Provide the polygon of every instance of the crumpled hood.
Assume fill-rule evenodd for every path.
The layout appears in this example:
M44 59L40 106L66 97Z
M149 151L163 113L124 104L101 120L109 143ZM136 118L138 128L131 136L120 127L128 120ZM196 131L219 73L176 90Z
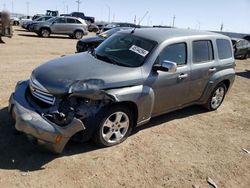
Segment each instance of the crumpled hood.
M142 83L142 75L140 67L136 68L132 68L120 66L108 63L97 59L90 54L86 52L68 56L65 56L48 62L40 66L33 71L32 75L33 79L35 79L51 93L51 94L58 95L69 93L69 92L75 84L80 90L79 86L84 85L83 89L87 90L88 86L97 88L101 90L129 86L138 85Z

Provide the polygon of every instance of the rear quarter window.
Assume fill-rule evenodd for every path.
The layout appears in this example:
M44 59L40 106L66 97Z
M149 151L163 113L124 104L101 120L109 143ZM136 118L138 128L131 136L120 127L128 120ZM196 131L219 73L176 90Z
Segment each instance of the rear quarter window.
M231 58L232 56L232 49L230 41L225 39L217 39L216 41L218 52L219 59L224 59Z

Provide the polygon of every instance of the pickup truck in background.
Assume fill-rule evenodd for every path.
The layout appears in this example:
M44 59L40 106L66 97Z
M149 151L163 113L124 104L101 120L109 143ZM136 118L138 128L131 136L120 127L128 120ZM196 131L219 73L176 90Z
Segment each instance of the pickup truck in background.
M69 14L62 14L59 16L68 16L75 17L83 19L88 22L90 23L94 23L95 22L95 18L94 17L84 16L86 15L82 12L73 12Z

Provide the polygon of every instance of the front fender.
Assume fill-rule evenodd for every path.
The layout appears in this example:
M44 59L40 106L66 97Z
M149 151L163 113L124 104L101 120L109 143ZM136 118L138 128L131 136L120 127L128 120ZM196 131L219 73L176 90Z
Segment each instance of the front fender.
M155 96L153 91L150 87L142 85L138 85L140 86L134 86L116 89L114 89L106 91L109 95L113 96L116 102L132 102L136 104L138 112L138 115L137 124L141 124L145 123L150 120L154 104L154 100Z

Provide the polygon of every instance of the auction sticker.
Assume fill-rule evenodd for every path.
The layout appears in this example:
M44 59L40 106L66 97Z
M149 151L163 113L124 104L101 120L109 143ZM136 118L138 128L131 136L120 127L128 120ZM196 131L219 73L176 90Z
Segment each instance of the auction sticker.
M148 51L135 45L131 46L129 50L134 52L144 57L149 53Z

